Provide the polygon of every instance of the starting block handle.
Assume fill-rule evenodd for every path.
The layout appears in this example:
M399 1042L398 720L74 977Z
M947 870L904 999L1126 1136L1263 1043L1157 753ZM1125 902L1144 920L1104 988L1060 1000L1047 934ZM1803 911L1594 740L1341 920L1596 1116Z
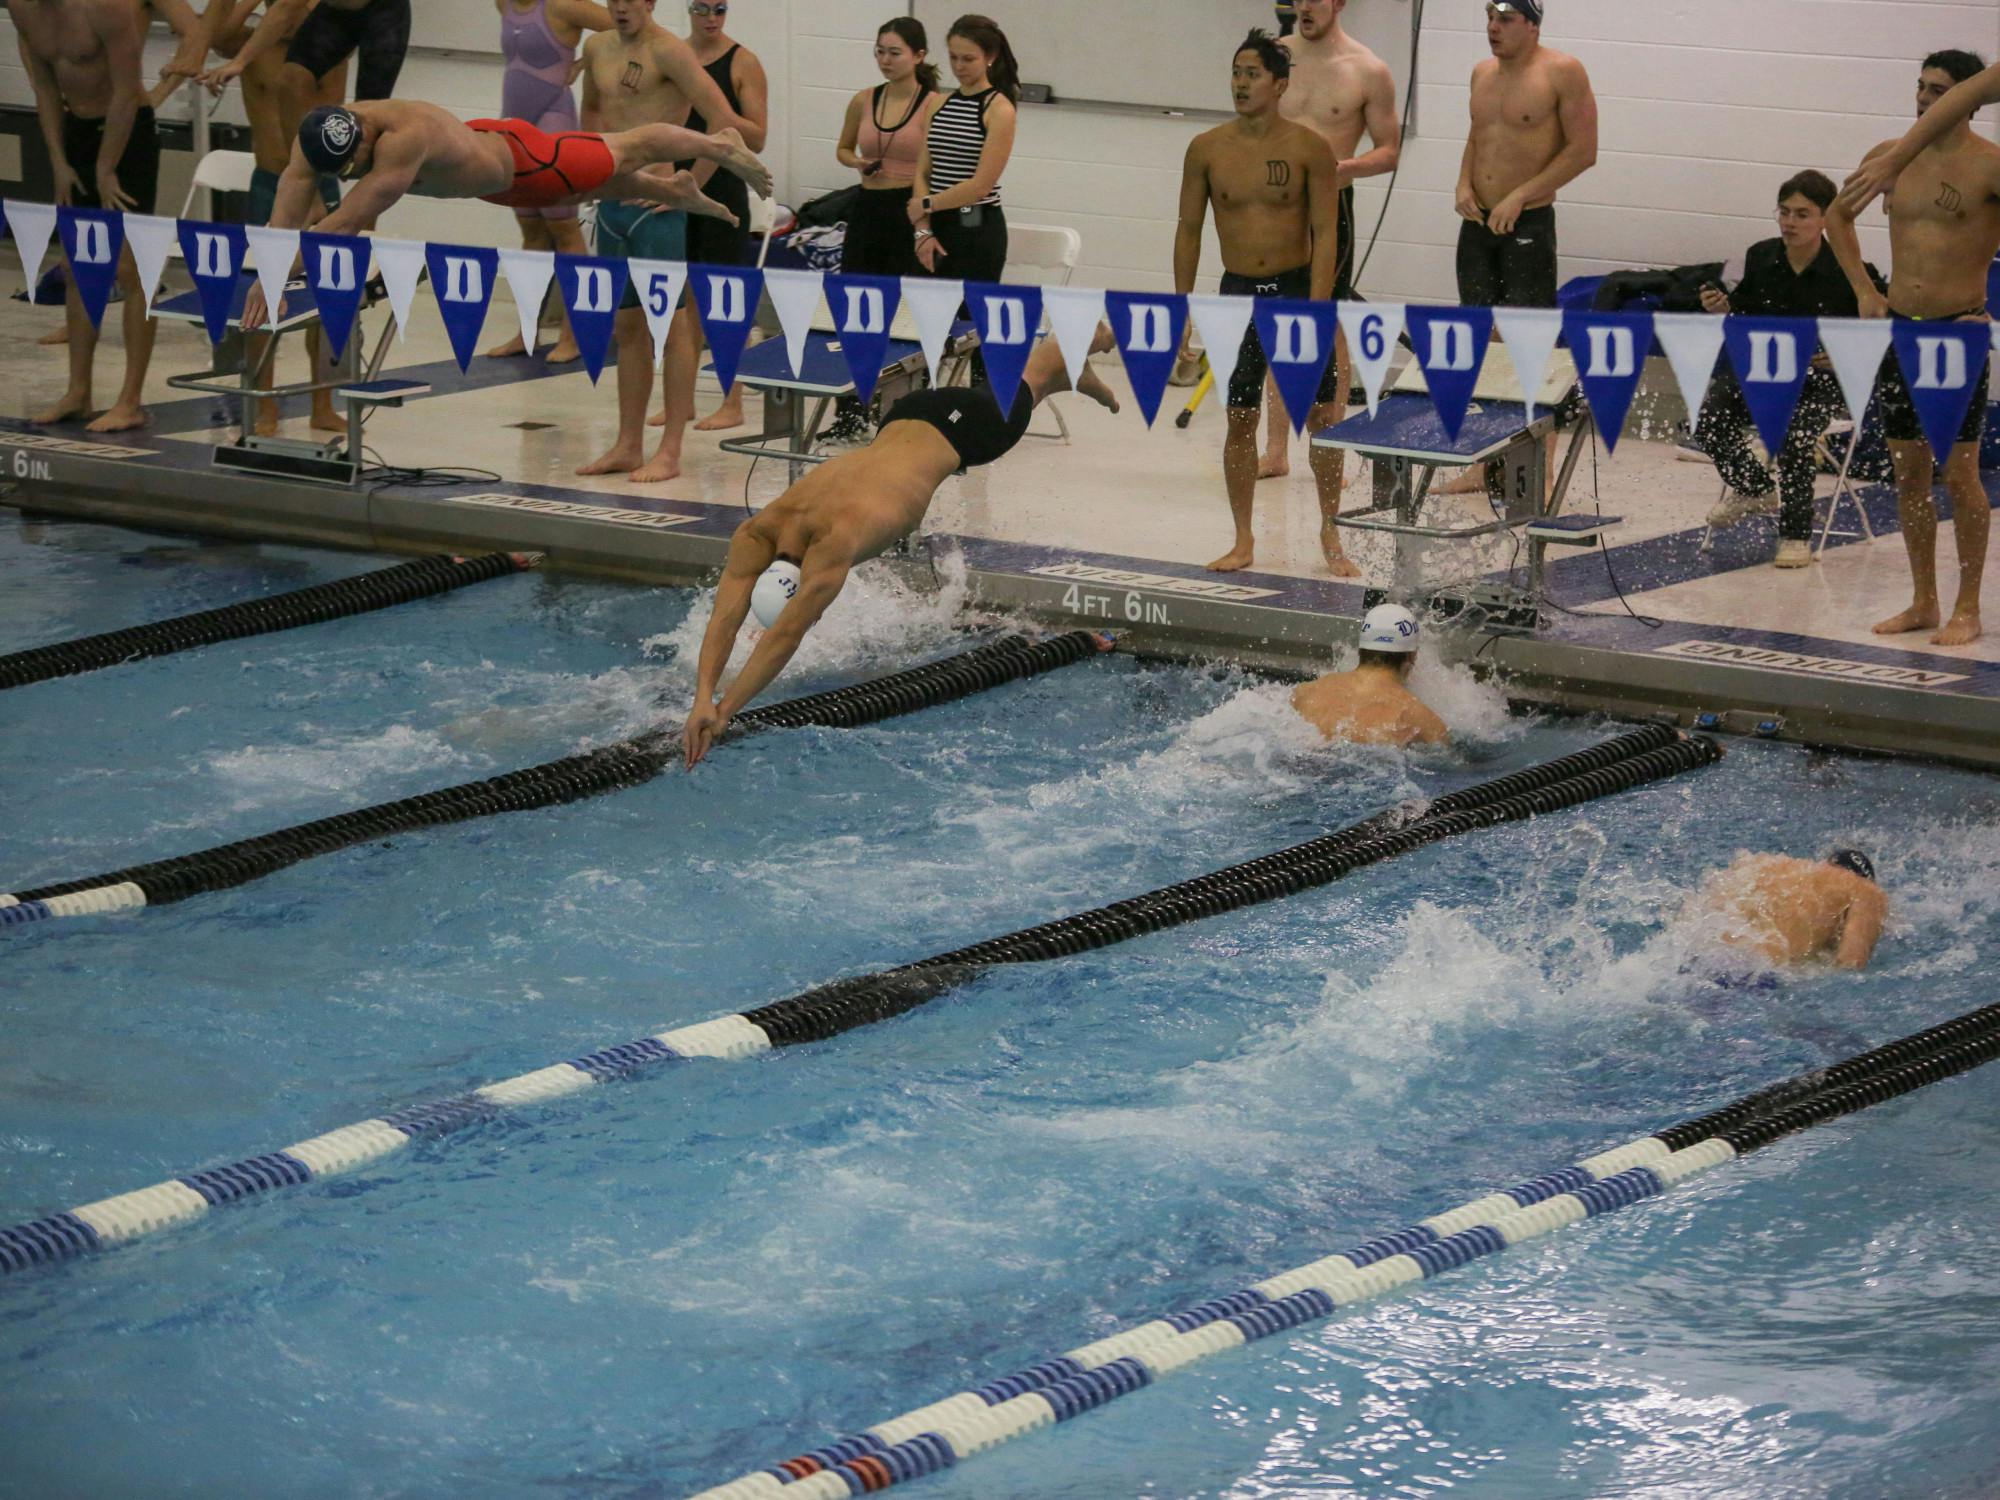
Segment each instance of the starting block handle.
M399 406L407 399L431 394L432 386L422 381L389 379L345 384L336 388L334 394L336 400L355 406Z

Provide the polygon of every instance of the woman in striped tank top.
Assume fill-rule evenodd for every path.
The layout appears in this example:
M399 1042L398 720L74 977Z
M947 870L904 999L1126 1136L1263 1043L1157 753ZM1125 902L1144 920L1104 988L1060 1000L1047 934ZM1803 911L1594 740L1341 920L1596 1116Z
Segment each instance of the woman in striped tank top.
M950 64L960 88L927 106L924 145L908 215L914 231L916 254L930 275L965 280L1000 281L1007 259L1007 231L999 186L1013 146L1020 89L1018 65L1004 32L987 17L967 14L955 23L948 36Z

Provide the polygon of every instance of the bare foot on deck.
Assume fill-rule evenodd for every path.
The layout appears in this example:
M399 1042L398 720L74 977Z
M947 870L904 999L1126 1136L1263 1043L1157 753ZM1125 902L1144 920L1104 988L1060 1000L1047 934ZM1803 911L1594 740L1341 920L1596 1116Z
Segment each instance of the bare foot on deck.
M745 419L740 407L733 410L727 404L707 417L696 421L693 425L696 431L706 432L730 430L744 425ZM662 413L659 425L664 425L664 413Z
M1434 487L1434 493L1455 495L1476 494L1485 494L1487 489L1484 465L1474 465L1459 471L1457 475L1447 482Z
M573 338L564 336L545 358L545 363L552 365L560 365L574 362L581 358L581 350Z
M113 433L133 430L146 426L150 417L142 405L118 403L88 424L86 430L95 433Z
M1247 546L1239 546L1230 552L1206 565L1207 571L1225 572L1241 570L1250 567L1254 560L1254 548Z
M594 476L614 474L629 474L641 466L644 457L637 442L630 444L618 444L597 460L579 467L575 472L580 476Z
M1940 630L1929 638L1932 644L1943 646L1962 646L1979 639L1983 633L1980 615L1975 612L1957 612Z
M664 407L647 418L648 427L662 427L666 425L667 416Z
M1092 366L1086 363L1075 387L1077 391L1115 414L1120 411L1120 403L1115 393Z
M1278 451L1267 451L1260 460L1257 471L1257 477L1260 481L1268 479L1288 476L1291 472L1288 449Z
M1337 543L1323 548L1324 559L1329 572L1333 577L1350 579L1362 577L1362 570L1344 552Z
M1940 614L1937 606L1913 606L1909 609L1882 621L1872 627L1873 633L1886 635L1910 633L1917 631L1937 628L1940 623Z
M257 416L254 425L255 434L262 437L269 437L277 435L281 414L279 402L272 400L261 400L256 403Z
M346 433L347 424L330 402L315 402L310 419L310 429L316 432L333 433Z
M504 358L521 356L527 352L523 339L518 334L506 342L484 352L482 357L491 358Z
M29 418L33 425L49 425L70 420L87 414L90 409L91 397L88 391L78 392L73 390L65 393L56 404Z
M662 483L678 477L681 472L681 462L677 455L659 453L643 466L632 470L629 475L630 482L637 484Z
M37 343L42 346L58 346L67 344L70 340L66 322L37 339Z

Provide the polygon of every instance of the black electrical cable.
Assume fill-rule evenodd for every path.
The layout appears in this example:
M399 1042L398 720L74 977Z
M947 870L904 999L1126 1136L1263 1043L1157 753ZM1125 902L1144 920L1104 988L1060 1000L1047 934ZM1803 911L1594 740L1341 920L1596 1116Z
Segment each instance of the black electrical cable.
M681 754L676 736L666 730L654 732L543 765L337 815L199 852L15 893L20 904L130 883L153 905L238 886L307 859L394 834L508 812L559 805L652 780ZM891 718L1075 663L1105 650L1101 636L1078 631L1037 642L1015 636L888 677L747 711L731 726L744 732L810 726L850 728Z
M531 554L492 553L474 557L434 556L345 579L174 618L0 656L0 690L191 649L391 607L532 568L536 562Z

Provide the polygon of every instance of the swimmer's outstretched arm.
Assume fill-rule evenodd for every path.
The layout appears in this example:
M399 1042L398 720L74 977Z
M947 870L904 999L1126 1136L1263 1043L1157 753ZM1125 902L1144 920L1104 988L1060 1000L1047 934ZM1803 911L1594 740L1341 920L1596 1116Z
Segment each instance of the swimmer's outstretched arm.
M1834 961L1840 967L1859 970L1866 967L1878 942L1886 919L1887 903L1885 894L1878 888L1871 885L1858 893L1847 911Z
M735 716L776 678L794 655L808 630L818 622L844 585L851 563L816 560L808 549L798 590L757 644L744 667L720 700L712 703L699 696L684 733L689 770L700 761ZM733 643L735 632L732 628L727 639ZM709 660L705 642L704 667Z
M697 690L684 733L687 767L691 769L702 757L727 724L717 713L717 689L749 609L755 582L775 555L775 546L753 532L754 521L739 528L732 542L699 656Z
M1848 214L1857 215L1891 186L1919 154L1974 117L1981 108L2000 101L2000 64L1995 64L1952 88L1915 123L1905 136L1862 164L1846 182L1837 201Z

